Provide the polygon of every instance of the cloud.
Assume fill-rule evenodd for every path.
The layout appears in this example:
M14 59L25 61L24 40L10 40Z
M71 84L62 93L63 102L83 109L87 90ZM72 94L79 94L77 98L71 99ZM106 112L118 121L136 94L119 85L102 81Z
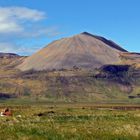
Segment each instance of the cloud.
M6 53L10 53L8 52L13 53L14 53L22 55L26 55L24 54L29 55L37 51L39 50L37 49L41 49L41 46L35 45L31 46L33 47L30 46L30 47L26 45L18 45L14 43L8 42L4 43L6 42L1 42L0 45L0 50L2 50L2 52Z
M58 31L58 27L53 27L55 26L51 27L42 27L44 26L40 27L34 26L33 27L28 29L28 32L24 32L22 35L22 37L27 38L36 38L41 37L45 35L47 37L53 37L59 34L61 32Z
M22 26L18 25L17 23L13 22L9 23L11 22L8 23L8 21L4 22L0 22L0 33L9 33L7 34L11 33L15 32L13 33L18 32L24 31L23 30Z
M0 7L0 33L13 33L13 32L15 33L24 31L24 25L23 23L27 22L25 21L35 22L43 19L46 18L46 14L44 12L33 9L31 9L24 7Z
M0 50L1 50L6 53L10 53L9 52L13 53L15 47L16 46L10 43L2 42L0 44Z
M56 26L48 27L41 22L48 18L47 17L45 12L34 9L26 8L28 7L0 7L0 51L3 52L9 52L28 55L31 54L41 48L41 42L39 47L39 43L38 42L36 46L36 42L37 42L40 38L49 37L53 37L59 34L58 29ZM26 41L27 42L29 42L30 39L32 43L32 40L37 40L33 42L35 43L30 45L32 46L27 45ZM22 44L19 45L19 42L22 42Z

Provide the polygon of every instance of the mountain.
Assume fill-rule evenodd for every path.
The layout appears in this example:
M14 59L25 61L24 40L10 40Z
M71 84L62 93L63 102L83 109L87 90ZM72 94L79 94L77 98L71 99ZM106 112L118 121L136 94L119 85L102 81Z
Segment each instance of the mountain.
M24 59L25 57L26 59L26 57L18 55L19 54L11 53L4 53L0 52L0 72L3 71L7 72L9 69L14 70L15 70L15 67L22 63Z
M15 58L20 56L18 54L10 53L4 53L0 52L0 58Z
M96 36L86 32L70 37L61 39L53 42L47 46L31 56L25 59L25 60L22 64L18 66L19 69L23 71L32 69L36 70L40 70L65 69L71 69L74 67L85 69L94 69L106 64L111 64L118 63L121 61L120 57L120 53L123 52L128 52L112 41L105 39L104 37Z
M31 56L25 57L10 53L0 53L0 100L5 99L9 100L10 99L15 100L20 102L25 100L30 101L36 100L48 102L77 102L120 103L140 103L140 53L129 52L122 48L118 45L112 41L108 40L103 37L97 36L85 32L71 37L61 39L53 42L38 52Z

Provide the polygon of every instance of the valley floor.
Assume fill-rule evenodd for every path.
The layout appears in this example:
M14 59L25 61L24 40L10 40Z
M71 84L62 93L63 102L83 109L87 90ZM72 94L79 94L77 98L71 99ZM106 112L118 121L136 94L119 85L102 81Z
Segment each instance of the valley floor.
M6 117L7 116L0 117L0 140L59 140L116 140L140 140L140 105L127 105L101 104L97 105L93 104L57 104L27 104L22 105L18 104L14 105L10 104L1 104L0 106L1 110L8 107L12 110L14 116Z

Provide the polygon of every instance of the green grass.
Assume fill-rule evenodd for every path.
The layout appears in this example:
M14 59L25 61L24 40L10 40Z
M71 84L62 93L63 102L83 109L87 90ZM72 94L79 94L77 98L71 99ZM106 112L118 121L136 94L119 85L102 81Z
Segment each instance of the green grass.
M13 112L13 116L9 117L0 117L0 140L57 140L114 140L140 140L140 110L115 110L110 108L117 106L121 106L119 105L99 105L99 106L91 104L62 104L44 104L28 105L10 105L1 104L0 108L2 109L9 106ZM18 117L19 114L22 117Z

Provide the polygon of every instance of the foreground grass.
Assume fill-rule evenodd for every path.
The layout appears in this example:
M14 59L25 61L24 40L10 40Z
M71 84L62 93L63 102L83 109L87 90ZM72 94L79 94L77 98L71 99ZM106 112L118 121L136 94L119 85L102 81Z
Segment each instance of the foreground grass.
M13 112L13 117L0 117L0 140L58 140L98 140L140 140L140 110L136 109L132 110L119 110L109 109L113 106L107 106L101 105L100 108L95 108L95 106L89 105L81 105L83 104L75 105L70 105L63 104L59 105L24 105L20 106L16 105L14 106L10 106ZM1 105L1 109L2 108L6 107Z

